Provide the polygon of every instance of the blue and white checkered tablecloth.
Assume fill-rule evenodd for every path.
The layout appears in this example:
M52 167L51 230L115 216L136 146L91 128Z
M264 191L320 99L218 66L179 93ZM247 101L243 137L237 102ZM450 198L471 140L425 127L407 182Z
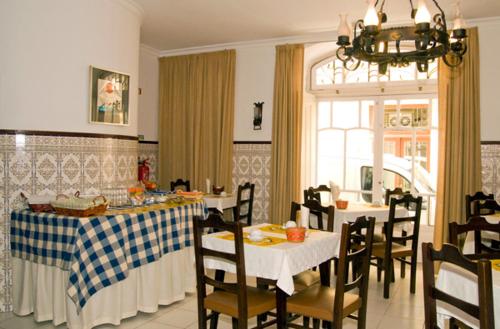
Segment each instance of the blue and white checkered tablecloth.
M70 272L67 292L76 305L78 312L82 309L90 297L101 289L126 278L131 269L156 261L163 255L193 245L193 235L192 216L197 215L207 217L208 211L203 201L176 207L137 213L92 217L86 218L68 217L45 213L35 213L26 210L11 212L11 250L12 256L39 263L59 267Z

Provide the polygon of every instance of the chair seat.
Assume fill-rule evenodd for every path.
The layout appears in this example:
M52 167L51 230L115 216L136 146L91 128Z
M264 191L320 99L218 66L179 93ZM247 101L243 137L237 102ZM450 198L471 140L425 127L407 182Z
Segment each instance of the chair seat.
M392 251L391 253L392 257L402 257L411 256L413 252L410 246L406 246L395 243L392 243ZM386 242L378 242L373 244L372 255L379 258L384 258L385 256L385 252Z
M273 292L252 287L247 287L247 299L248 311L247 309L248 318L254 317L265 312L270 311L276 308L276 298ZM238 318L238 306L237 295L235 294L224 291L215 291L207 296L204 300L204 304L205 308L210 309L216 312L228 315L234 318Z
M335 289L317 284L316 284L288 298L287 303L287 312L299 314L305 316L328 321L332 321L336 315L333 314L333 308L335 293ZM342 318L343 318L361 308L361 298L355 294L345 293L344 296L343 311Z
M320 273L317 271L312 270L308 270L298 274L293 277L294 278L294 282L295 290L298 291L302 290L315 284L320 282Z

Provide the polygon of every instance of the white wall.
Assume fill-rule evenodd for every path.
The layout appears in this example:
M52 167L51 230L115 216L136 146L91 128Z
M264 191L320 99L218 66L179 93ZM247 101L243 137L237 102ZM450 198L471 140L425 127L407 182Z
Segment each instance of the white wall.
M159 101L158 97L159 89L159 62L158 60L159 52L149 47L142 45L140 49L139 78L139 87L142 91L142 93L139 97L138 108L138 134L143 135L145 140L150 141L158 141L158 121Z
M128 0L81 0L77 1L57 0L44 1L34 0L1 0L0 5L0 129L42 130L137 135L137 98L141 9ZM130 124L126 127L93 124L89 124L89 65L106 68L130 74Z
M275 45L262 45L253 47L243 47L236 50L235 104L234 141L271 141L272 131L272 117L273 101L274 79L275 55ZM263 111L262 130L253 130L253 122L254 102L264 102Z
M499 81L500 75L500 63L499 59L500 49L499 37L500 33L500 18L495 19L477 23L479 30L480 58L480 97L481 119L481 141L500 141L500 131L499 127L500 119L500 85Z

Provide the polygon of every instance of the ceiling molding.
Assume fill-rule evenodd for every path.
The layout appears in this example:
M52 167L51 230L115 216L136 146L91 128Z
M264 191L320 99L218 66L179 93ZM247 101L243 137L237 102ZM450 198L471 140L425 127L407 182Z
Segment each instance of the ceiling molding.
M143 51L148 54L152 56L159 57L160 57L161 53L160 50L157 49L145 44L141 43L140 46L141 51Z
M275 46L280 44L303 43L308 43L331 42L336 40L337 32L335 31L319 31L301 35L286 37L237 42L216 44L203 46L169 50L162 50L158 51L160 57L165 57L215 51L227 49L235 49L248 47L271 46ZM500 25L500 16L491 17L465 20L469 26L483 25L481 26L494 25ZM385 25L388 27L406 25L411 23L411 20L395 20Z
M112 1L120 5L127 10L133 14L138 18L140 23L142 24L145 12L142 6L133 0L114 0Z

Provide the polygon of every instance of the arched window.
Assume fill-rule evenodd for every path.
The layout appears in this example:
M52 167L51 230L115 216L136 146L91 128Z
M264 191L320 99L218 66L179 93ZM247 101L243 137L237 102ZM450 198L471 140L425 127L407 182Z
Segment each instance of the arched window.
M437 178L438 113L437 90L437 61L431 62L427 73L419 73L414 63L403 67L389 67L386 75L379 75L377 66L362 62L355 72L343 68L343 63L334 56L328 56L310 66L310 81L308 92L314 96L314 102L306 104L306 114L311 116L305 120L304 131L310 137L305 137L311 147L304 159L304 168L310 168L304 181L311 185L328 184L332 181L341 187L341 198L356 202L383 202L384 190L399 187L424 197L424 211L422 215L422 223L434 224L435 193Z
M429 82L435 83L437 76L437 61L429 62L429 68L427 73L422 73L417 70L415 63L410 63L408 66L396 67L389 66L386 75L380 75L376 64L369 64L363 61L355 71L351 71L344 68L343 63L334 56L331 56L313 65L311 69L310 91L334 89L352 88L352 85L362 85L367 88L372 87L397 87L399 82L417 82L418 85L424 85Z

